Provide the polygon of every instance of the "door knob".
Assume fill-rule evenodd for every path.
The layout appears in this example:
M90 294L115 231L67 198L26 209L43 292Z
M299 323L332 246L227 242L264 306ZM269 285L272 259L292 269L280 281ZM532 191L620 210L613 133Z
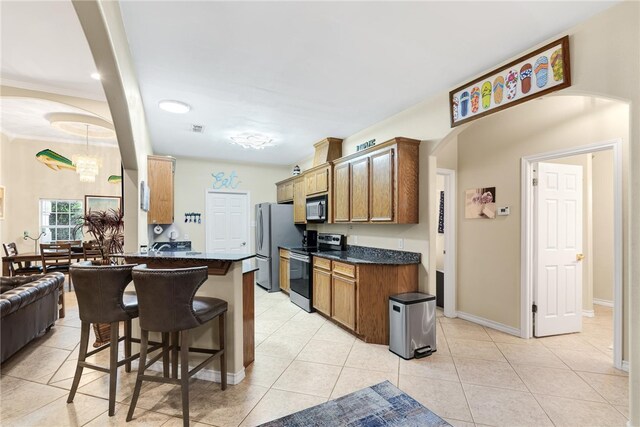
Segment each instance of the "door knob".
M576 254L576 259L577 261L581 261L585 258L584 254L580 253L578 254Z
M246 242L242 242L241 246L246 246Z

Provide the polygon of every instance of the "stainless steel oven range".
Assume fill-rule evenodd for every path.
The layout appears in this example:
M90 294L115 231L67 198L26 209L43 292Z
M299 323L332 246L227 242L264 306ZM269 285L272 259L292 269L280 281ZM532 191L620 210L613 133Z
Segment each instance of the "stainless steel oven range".
M311 253L315 252L330 251L341 251L346 249L346 238L344 235L324 233L319 233L317 237L318 247L307 247L291 248L290 253L290 301L308 312L314 311L313 306L312 257Z

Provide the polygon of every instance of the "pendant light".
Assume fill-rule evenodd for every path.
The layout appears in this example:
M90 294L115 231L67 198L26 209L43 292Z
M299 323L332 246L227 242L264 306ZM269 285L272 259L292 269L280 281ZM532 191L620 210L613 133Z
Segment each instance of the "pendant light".
M81 182L95 182L97 176L99 172L99 163L97 157L89 155L89 126L87 123L86 128L86 155L80 155L74 156L74 162L77 173Z

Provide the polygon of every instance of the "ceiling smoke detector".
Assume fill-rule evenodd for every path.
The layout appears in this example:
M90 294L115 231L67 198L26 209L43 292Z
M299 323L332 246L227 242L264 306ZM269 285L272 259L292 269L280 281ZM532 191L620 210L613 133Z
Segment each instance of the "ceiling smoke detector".
M204 125L192 124L192 129L191 127L192 132L197 133L203 133L204 131Z

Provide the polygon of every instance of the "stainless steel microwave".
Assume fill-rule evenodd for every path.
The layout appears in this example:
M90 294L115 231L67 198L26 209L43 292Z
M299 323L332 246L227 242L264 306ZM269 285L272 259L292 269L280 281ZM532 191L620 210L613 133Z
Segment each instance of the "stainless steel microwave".
M327 213L328 213L327 201L327 197L326 195L320 196L306 199L306 220L309 222L314 222L319 223L326 222Z

